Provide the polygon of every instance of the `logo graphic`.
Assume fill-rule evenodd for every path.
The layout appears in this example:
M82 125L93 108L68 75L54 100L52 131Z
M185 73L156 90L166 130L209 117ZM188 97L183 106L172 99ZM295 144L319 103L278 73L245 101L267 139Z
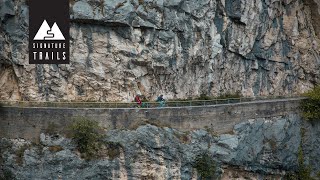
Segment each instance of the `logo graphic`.
M29 0L29 64L69 64L69 35L70 23L69 4L69 0Z
M46 20L44 20L39 30L34 38L34 40L65 40L65 39L58 26L56 23L56 21L53 25L52 28L50 28Z

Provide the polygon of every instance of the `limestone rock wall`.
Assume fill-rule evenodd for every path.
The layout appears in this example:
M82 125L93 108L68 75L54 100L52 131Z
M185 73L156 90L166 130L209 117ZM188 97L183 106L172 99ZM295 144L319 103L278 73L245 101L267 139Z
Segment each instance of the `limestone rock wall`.
M205 94L213 96L221 94L239 92L245 96L298 94L312 88L319 80L319 42L319 5L317 1L309 0L255 0L111 0L70 0L71 24L71 65L28 65L28 4L23 0L1 0L0 7L0 99L39 100L79 100L102 101L131 101L136 93L140 93L153 100L160 92L167 98L182 98L193 97Z
M320 172L319 157L320 128L319 123L312 124L302 122L297 115L252 119L236 125L230 133L219 134L209 129L200 129L187 132L183 132L167 127L158 127L150 125L145 125L129 130L110 130L106 132L107 137L103 141L108 145L101 149L100 158L87 161L80 157L74 143L69 139L59 135L52 136L41 134L39 144L33 144L22 139L0 139L0 178L5 173L20 179L151 179L180 179L184 180L197 179L199 175L194 167L195 160L198 155L205 152L218 164L216 173L219 179L279 179L287 173L296 171L298 167L298 151L302 146L304 161L312 167L314 173Z

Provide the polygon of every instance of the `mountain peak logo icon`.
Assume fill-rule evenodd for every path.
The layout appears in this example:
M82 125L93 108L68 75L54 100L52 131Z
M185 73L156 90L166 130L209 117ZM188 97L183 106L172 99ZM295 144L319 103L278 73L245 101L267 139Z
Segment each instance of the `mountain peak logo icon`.
M44 20L35 37L34 36L34 40L65 40L65 39L58 26L56 22L53 25L51 29L46 20Z

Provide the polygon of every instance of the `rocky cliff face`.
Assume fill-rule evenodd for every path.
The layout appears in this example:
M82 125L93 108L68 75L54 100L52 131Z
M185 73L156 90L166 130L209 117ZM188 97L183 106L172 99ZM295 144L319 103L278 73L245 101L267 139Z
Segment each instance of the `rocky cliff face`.
M196 157L204 151L216 162L217 169L215 174L222 179L279 179L286 174L298 170L298 156L299 148L302 147L305 162L310 165L315 173L320 170L319 158L320 130L320 123L311 124L301 122L297 115L288 115L269 118L252 119L236 125L230 133L224 134L218 134L208 129L196 130L188 132L180 132L172 128L147 125L141 126L134 130L111 130L106 132L107 136L105 142L109 145L103 150L100 158L88 161L82 159L71 140L59 135L52 136L41 134L40 144L31 144L24 140L0 139L0 178L2 174L20 179L149 179L199 179L199 174L194 167Z
M70 0L71 24L71 65L28 65L28 4L23 0L1 0L0 7L0 99L41 100L60 100L131 101L135 93L143 94L152 100L160 93L165 94L166 98L182 98L198 96L201 94L214 95L239 92L246 96L269 95L280 95L305 92L319 82L319 42L319 22L320 18L319 3L314 0L255 0L111 0Z

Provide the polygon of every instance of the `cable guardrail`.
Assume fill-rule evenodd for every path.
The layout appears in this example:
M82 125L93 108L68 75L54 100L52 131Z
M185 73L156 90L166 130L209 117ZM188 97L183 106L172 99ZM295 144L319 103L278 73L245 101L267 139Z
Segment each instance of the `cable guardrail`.
M71 102L63 101L59 102L59 101L18 101L0 101L1 106L16 107L46 107L69 108L126 108L145 108L168 107L186 107L201 106L220 105L225 104L240 103L256 101L263 100L286 99L291 98L298 98L302 96L295 96L289 95L291 96L265 96L245 97L233 98L219 99L219 98L207 100L189 100L169 101L165 101L165 103L161 104L158 102L143 102L140 107L136 102L85 102L69 101Z

